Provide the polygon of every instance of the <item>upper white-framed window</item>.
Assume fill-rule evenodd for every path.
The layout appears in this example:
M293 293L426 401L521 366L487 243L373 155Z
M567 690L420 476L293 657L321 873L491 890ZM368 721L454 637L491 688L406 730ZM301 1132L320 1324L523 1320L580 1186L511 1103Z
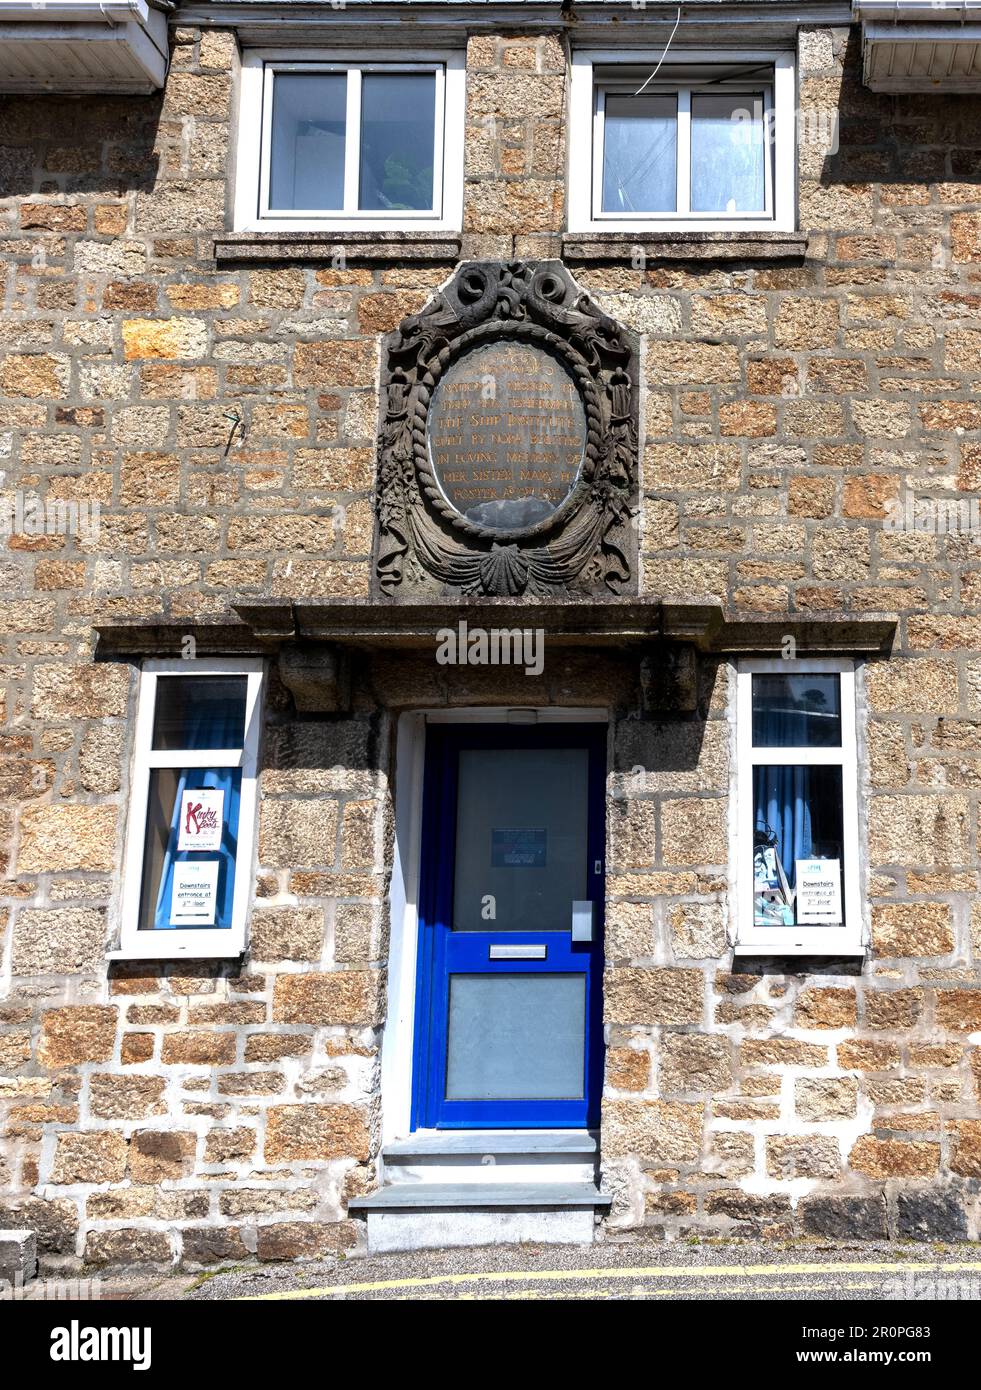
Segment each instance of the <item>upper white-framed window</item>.
M864 949L860 886L858 794L858 751L854 662L845 658L741 660L736 674L736 784L735 871L737 955L861 955Z
M234 222L236 231L373 230L458 230L462 227L466 56L461 52L419 53L397 57L390 52L331 52L252 50L244 54L240 90Z
M242 955L253 866L256 811L256 778L263 671L262 660L214 659L148 660L141 670L122 891L120 949L112 954L123 959L226 958Z
M570 90L569 231L639 232L664 230L793 231L796 226L796 79L793 53L781 51L672 51L658 69L662 52L574 51Z

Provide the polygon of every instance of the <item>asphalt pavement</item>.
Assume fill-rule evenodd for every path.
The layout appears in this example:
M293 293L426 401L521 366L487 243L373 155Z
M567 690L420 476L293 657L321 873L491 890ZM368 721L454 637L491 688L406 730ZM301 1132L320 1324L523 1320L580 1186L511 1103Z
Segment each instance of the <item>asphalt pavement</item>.
M607 1243L584 1246L518 1245L352 1257L298 1264L251 1264L194 1275L106 1280L104 1298L157 1300L352 1301L607 1300L728 1301L978 1301L981 1297L981 1247L973 1244L942 1246L906 1242L841 1246L811 1240L782 1244L724 1241Z

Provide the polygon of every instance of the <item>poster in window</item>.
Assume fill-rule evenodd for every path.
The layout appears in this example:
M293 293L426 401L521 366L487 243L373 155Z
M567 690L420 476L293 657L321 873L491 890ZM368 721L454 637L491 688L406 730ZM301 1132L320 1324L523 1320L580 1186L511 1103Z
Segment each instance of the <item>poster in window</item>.
M179 852L192 851L212 852L220 849L222 838L224 791L220 789L185 789L182 795L178 843L177 848Z
M170 926L201 927L215 926L218 878L220 861L216 860L177 861L174 866L170 919Z
M523 867L546 867L547 831L543 829L523 829L492 830L492 867L514 868Z
M840 924L842 920L840 860L835 858L822 859L802 859L796 861L797 907L797 920L800 925Z

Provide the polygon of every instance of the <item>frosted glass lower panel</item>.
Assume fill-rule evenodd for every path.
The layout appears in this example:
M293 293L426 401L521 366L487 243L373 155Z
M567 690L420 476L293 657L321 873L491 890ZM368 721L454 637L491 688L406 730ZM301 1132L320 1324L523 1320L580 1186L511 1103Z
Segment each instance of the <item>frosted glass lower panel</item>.
M454 974L450 979L446 1096L450 1100L579 1099L584 1095L585 978L584 974Z

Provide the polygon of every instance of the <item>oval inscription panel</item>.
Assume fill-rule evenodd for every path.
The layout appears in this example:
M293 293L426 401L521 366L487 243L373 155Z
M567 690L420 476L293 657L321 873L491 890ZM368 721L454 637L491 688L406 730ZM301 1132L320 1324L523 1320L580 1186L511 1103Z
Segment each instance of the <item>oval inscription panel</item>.
M584 456L587 432L584 404L573 376L557 358L537 347L507 341L474 348L452 364L438 382L428 413L428 449L433 472L449 504L474 524L506 532L524 530L550 517L575 487Z

